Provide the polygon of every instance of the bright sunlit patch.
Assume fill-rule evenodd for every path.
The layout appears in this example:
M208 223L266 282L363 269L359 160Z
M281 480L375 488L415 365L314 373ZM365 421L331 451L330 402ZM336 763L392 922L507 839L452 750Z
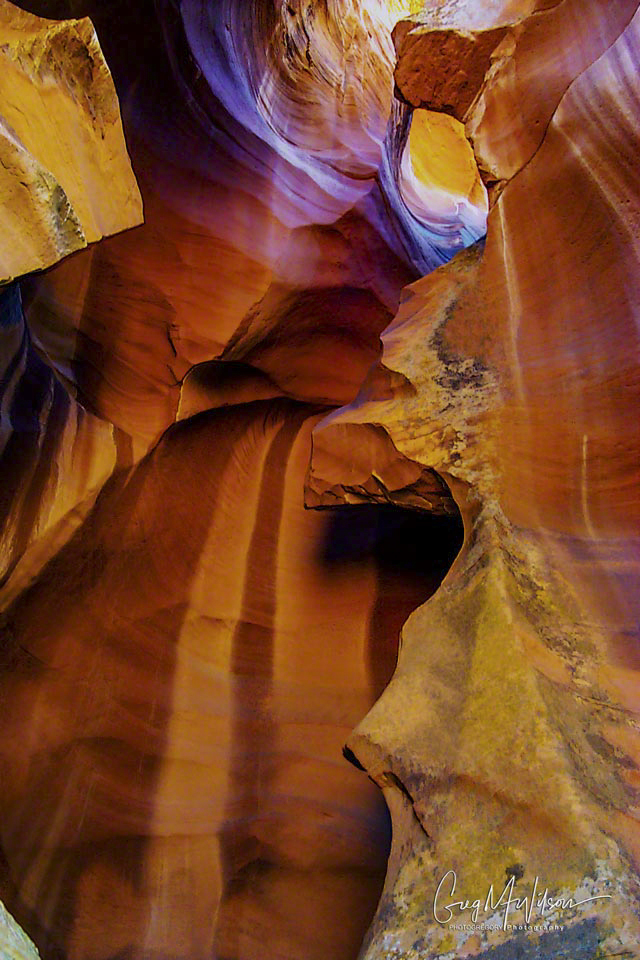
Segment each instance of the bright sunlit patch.
M465 197L476 206L486 210L487 206L486 192L479 174L472 149L466 137L463 124L449 115L417 108L413 114L408 143L412 169L417 179L427 187L438 187L452 194Z
M424 7L424 0L362 0L362 7L367 10L370 15L377 19L382 19L388 29L392 29L395 24L399 21L422 11Z
M439 225L443 233L449 233L456 218L475 238L484 235L488 205L486 190L479 174L472 149L465 135L464 126L454 118L444 114L417 108L413 113L409 137L401 160L400 183L403 198L407 206L418 219Z
M421 12L424 6L424 0L386 0L386 5L392 15L396 20L409 15Z

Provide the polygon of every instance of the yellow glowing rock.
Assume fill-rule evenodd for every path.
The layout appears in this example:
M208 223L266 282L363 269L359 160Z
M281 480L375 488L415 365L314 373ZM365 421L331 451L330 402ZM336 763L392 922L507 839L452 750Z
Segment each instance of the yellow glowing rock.
M416 218L428 223L435 233L446 237L451 220L456 220L469 229L471 238L480 236L485 232L488 206L486 190L480 176L471 147L465 136L464 126L451 116L417 108L413 113L409 137L401 159L399 177L400 192L406 206Z
M421 0L386 0L386 6L394 19L397 20L405 16L419 13L422 11L424 4Z
M409 138L409 151L412 170L419 182L429 188L436 188L467 199L476 206L487 210L486 192L479 174L471 146L466 138L463 124L449 115L423 109L416 109L413 114Z
M63 256L109 234L137 225L142 219L142 203L126 150L115 88L90 20L48 21L23 12L5 0L0 0L0 206L4 222L3 241L0 247L0 282L51 265Z

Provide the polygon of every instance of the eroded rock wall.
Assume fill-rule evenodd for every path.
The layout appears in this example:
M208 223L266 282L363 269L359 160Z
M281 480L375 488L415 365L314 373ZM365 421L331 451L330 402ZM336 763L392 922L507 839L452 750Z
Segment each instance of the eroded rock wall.
M142 214L140 195L127 156L116 93L94 31L89 19L58 22L36 17L3 0L0 6L0 47L3 65L0 74L0 149L2 153L0 197L3 213L3 232L0 266L0 283L48 266L91 242L140 223Z
M637 955L636 701L638 480L636 271L637 15L631 2L443 3L419 11L376 3L68 3L22 4L49 17L92 16L121 95L127 142L145 203L145 228L106 240L22 286L28 332L16 289L4 292L9 393L2 429L20 458L6 458L7 577L3 595L1 840L3 896L49 958L221 957L237 960L354 958L381 891L386 857L387 821L377 788L340 756L343 741L385 793L394 826L385 890L361 956L406 958ZM491 884L530 894L535 876L557 896L587 900L579 909L555 907L550 931L460 930L433 917L437 883L449 871L445 900L483 898ZM464 546L447 578L427 604L459 548L458 510L464 518Z
M588 44L578 31L565 35L557 25L579 12L562 3L514 27L511 60L496 60L468 121L475 145L497 157L493 170L503 189L489 216L486 248L466 254L410 287L392 325L384 333L383 367L369 378L355 404L327 418L316 430L319 469L311 474L312 496L334 449L336 465L347 458L343 439L348 429L351 449L367 450L383 426L400 453L445 477L466 519L465 547L437 595L405 624L398 669L386 692L348 742L388 795L397 830L386 888L364 957L498 956L637 955L637 676L638 482L637 265L635 237L637 180L626 160L638 144L637 83L638 16L630 5L613 10L594 4L579 11L590 23ZM514 897L532 896L535 883L583 906L546 912L556 928L503 930L504 909L486 908L487 890L502 891L512 878ZM528 47L530 31L545 33L564 67L537 92L545 56ZM478 899L480 909L442 911L442 904ZM573 71L553 106L551 93L568 63ZM537 125L531 119L545 109L549 120ZM534 72L518 68L529 56ZM498 931L472 925L490 921Z
M393 317L402 287L421 272L416 260L434 265L473 238L450 196L429 225L409 216L394 177L403 144L388 142L394 48L385 22L369 21L377 56L364 56L365 10L356 5L342 24L328 8L314 26L311 76L303 36L307 11L280 10L271 48L258 5L247 22L234 7L211 11L200 34L196 4L176 21L170 8L105 10L89 4L81 12L95 15L121 93L129 147L144 198L144 229L107 240L22 286L28 333L16 290L10 305L17 382L31 392L30 368L38 368L44 398L28 425L15 414L6 422L10 443L24 445L42 481L22 494L32 533L11 539L3 606L4 785L2 793L3 896L49 957L182 956L293 957L355 957L382 888L389 826L379 791L341 756L347 733L378 697L394 669L398 631L407 614L435 589L459 543L456 521L427 524L434 551L423 556L411 514L306 512L302 499L312 425L332 406L352 399L379 352L379 334ZM232 62L207 62L226 30L224 12L233 22ZM46 447L51 397L61 404L58 433ZM272 78L261 102L253 86L263 57ZM72 438L76 409L90 426L85 449ZM94 477L89 488L71 489L74 473ZM439 480L432 484L454 518L453 503ZM132 34L146 44L145 60L132 55ZM48 483L58 520L45 521ZM70 452L72 471L62 469L62 448ZM339 144L323 142L335 123ZM48 15L72 12L47 4ZM304 91L302 111L293 93Z
M7 960L37 960L39 953L23 931L0 904L0 948Z

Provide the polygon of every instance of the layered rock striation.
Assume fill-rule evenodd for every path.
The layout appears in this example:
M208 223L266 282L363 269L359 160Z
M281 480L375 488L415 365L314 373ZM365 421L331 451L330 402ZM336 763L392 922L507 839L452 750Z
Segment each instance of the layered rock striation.
M107 239L3 294L4 554L0 822L2 897L48 958L342 959L381 959L638 955L637 723L638 425L636 198L638 15L629 0L470 4L337 3L71 2L44 0L1 9L18 51L35 30L72 58L74 83L43 74L53 125L65 123L70 88L81 116L107 81L86 20L51 25L33 17L92 16L113 72L132 161L145 203L145 227ZM120 148L106 189L92 110L85 160L64 142L60 151L75 211L107 195L128 227L136 194ZM483 909L489 888L522 898L547 888L555 905L522 930L523 907ZM40 88L14 79L35 118ZM452 903L480 899L476 926ZM95 67L78 72L78 36ZM52 250L44 224L37 242Z
M387 17L355 8L342 23L328 9L313 27L312 74L301 39L307 12L281 10L278 30L256 7L247 20L233 7L199 17L195 3L176 20L171 9L121 12L121 22L86 6L98 23L123 100L128 143L145 201L145 228L105 241L23 286L28 333L16 289L6 309L26 359L14 363L27 393L34 364L48 389L28 431L15 412L7 423L11 443L29 443L31 461L46 489L33 484L22 497L32 533L11 540L3 600L3 685L6 789L2 794L3 896L48 957L256 956L325 957L354 957L381 892L388 846L388 819L377 789L341 756L347 733L375 701L393 672L398 631L408 613L436 588L460 541L455 509L441 481L430 480L452 518L421 523L403 511L305 512L302 496L313 424L331 407L352 399L379 352L379 334L391 319L404 283L420 274L416 259L438 264L483 229L482 208L471 229L458 216L455 189L428 226L407 209L393 174L405 142L390 143L393 51ZM150 31L145 61L126 54L131 35ZM74 467L46 487L64 448ZM55 405L58 430L47 447L42 441ZM86 447L74 434L75 410L82 410ZM298 88L323 116L295 107ZM271 80L256 100L256 72L265 68ZM376 52L373 58L361 50L368 22ZM208 62L224 39L229 60ZM43 519L50 488L57 516ZM422 556L419 530L435 544ZM469 211L469 183L459 201ZM337 142L323 143L335 126Z
M481 165L503 188L489 216L486 248L461 257L410 287L384 339L382 366L367 379L358 399L316 428L317 464L311 474L311 498L330 464L331 485L338 486L341 463L344 483L383 429L412 469L430 468L446 480L465 518L465 546L437 595L406 622L397 672L384 695L351 737L349 745L384 789L393 813L395 839L385 891L364 957L404 956L552 956L637 955L636 670L638 545L637 319L633 291L638 285L634 233L637 182L624 157L637 145L636 67L638 16L632 8L589 7L589 42L577 31L569 42L557 25L578 12L563 4L512 26L511 53L504 61L499 51L466 121L478 156L495 158ZM496 899L511 879L515 898L532 897L536 882L573 906L540 913L536 902L531 927L515 933L504 927L505 910L485 901L492 884ZM528 46L534 32L558 52L560 69L538 94L543 55ZM480 898L479 910L442 910L442 904ZM414 28L429 50L434 37L422 26Z

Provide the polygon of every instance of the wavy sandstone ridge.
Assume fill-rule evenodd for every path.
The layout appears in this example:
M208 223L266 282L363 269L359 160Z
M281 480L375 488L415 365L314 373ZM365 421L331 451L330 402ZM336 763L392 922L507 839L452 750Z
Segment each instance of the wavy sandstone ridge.
M354 957L374 910L383 882L388 844L388 818L378 790L341 756L346 735L376 700L394 669L398 630L408 614L436 588L460 541L456 518L424 522L403 511L308 512L302 504L312 425L331 407L353 398L379 351L379 334L393 317L403 285L482 233L484 196L473 196L475 172L453 190L441 182L414 191L424 222L409 212L396 176L406 144L407 111L397 113L402 135L391 141L393 50L387 14L356 7L342 21L332 6L314 24L307 52L305 9L267 22L257 5L248 18L227 7L200 19L194 3L177 20L171 12L85 5L95 18L122 96L129 144L145 201L145 229L106 241L22 286L27 329L17 288L6 295L7 336L11 337L13 392L6 436L36 479L24 485L26 466L7 495L7 581L3 593L3 689L2 893L47 957L260 957ZM219 38L229 59L208 63ZM23 419L25 401L40 390L31 419ZM264 68L270 79L257 99L256 77ZM434 486L450 514L451 498L438 480ZM369 25L376 56L363 47ZM424 535L434 542L425 556L419 545ZM71 12L48 3L47 14Z
M2 294L2 569L0 673L0 895L48 960L313 960L478 958L638 956L636 675L638 503L636 200L638 14L629 0L415 3L344 0L305 2L27 0L0 6L16 51L30 48L34 17L92 17L113 74L145 214L145 227L104 240ZM39 125L28 155L44 166L44 121L66 130L70 98L83 120L74 150L62 141L59 181L83 224L95 208L127 213L124 196L137 197L125 153L108 145L120 119L87 20L42 26L73 61L72 82L46 71L29 83L6 72ZM433 916L437 883L448 870L458 878L444 900L483 898L490 885L529 895L536 875L555 895L587 901L579 908L554 907L552 930L462 930ZM27 190L36 243L52 251L51 224L38 210L43 191ZM40 80L46 89L48 116L38 113ZM114 125L99 127L101 96Z
M467 253L409 288L394 322L383 335L383 363L351 406L325 419L315 430L311 492L323 483L328 462L333 486L371 454L382 432L413 469L430 469L446 479L465 518L465 546L435 598L413 614L403 629L399 667L383 696L349 740L351 748L386 792L394 823L394 843L384 896L362 956L441 957L461 950L484 957L556 955L637 955L638 837L637 810L637 698L638 458L637 275L637 180L631 158L639 143L636 54L640 21L630 5L579 7L589 26L589 43L582 42L584 25L569 37L557 28L579 13L567 2L517 26L511 64L498 60L477 102L473 143L499 159L509 104L525 104L511 119L510 156L493 165L506 184L489 217L485 252ZM454 897L449 875L439 904L481 897L516 877L515 896L531 896L535 877L566 898L611 897L550 914L559 930L521 932L473 930L435 922L433 908L438 882L449 869L458 875ZM542 52L528 45L537 32L559 53L561 70L538 94ZM535 142L530 119L547 111L548 125ZM453 909L453 921L470 922L471 916ZM505 915L489 908L480 921Z
M410 610L438 583L438 569L401 573L385 553L385 539L393 545L394 527L381 528L370 515L363 521L304 510L300 497L313 421L307 408L290 401L267 401L198 415L173 428L133 473L114 477L77 534L49 564L43 576L5 612L5 630L13 640L12 668L2 683L8 730L26 745L19 759L4 749L3 846L23 904L38 917L45 956L62 949L70 956L211 956L263 956L266 936L276 956L354 956L380 891L385 866L386 822L375 788L343 760L341 750L348 733L386 684L395 664L393 637ZM411 524L396 518L395 542L412 539ZM352 545L348 526L354 521L371 544Z

